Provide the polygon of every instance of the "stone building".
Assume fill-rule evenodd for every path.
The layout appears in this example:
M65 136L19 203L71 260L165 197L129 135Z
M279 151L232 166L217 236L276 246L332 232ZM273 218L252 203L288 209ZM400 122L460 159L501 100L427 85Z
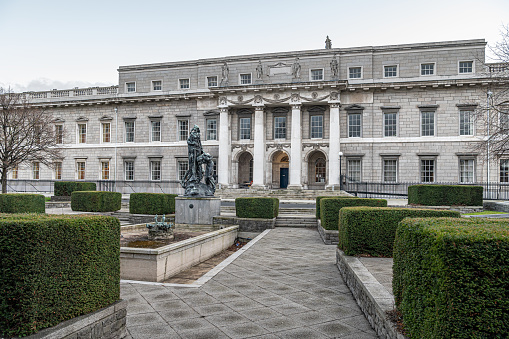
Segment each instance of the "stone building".
M111 87L62 90L26 93L31 101L46 108L55 118L55 127L65 153L64 159L53 168L42 168L36 163L12 173L12 179L114 180L126 182L177 182L187 170L187 139L190 128L200 126L204 150L212 154L216 163L218 182L222 187L244 187L249 185L266 188L326 189L340 185L340 170L352 181L387 182L472 182L487 181L484 161L471 145L484 135L482 123L475 120L473 113L476 107L485 103L487 83L482 64L486 44L484 40L459 41L356 48L332 48L329 43L325 49L228 57L119 67L119 85ZM492 171L491 181L499 181L497 171Z

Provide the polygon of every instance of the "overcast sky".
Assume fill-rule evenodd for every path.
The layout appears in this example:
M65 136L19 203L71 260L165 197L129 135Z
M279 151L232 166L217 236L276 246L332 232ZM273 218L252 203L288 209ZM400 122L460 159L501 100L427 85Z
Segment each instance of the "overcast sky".
M146 0L142 1L90 0L82 1L0 0L0 87L12 87L15 91L62 89L66 88L115 85L118 81L117 68L121 65L141 64L249 54L316 49L324 48L325 37L329 34L334 48L485 38L490 45L498 40L500 29L509 23L509 0L495 0L473 1L466 0L390 1L373 0L355 1L334 0L292 1L280 0L240 1Z

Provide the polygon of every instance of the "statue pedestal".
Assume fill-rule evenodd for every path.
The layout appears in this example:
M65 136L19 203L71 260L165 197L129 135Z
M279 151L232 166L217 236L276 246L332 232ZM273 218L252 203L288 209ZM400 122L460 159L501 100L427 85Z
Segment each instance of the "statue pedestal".
M175 198L175 224L202 225L212 225L214 216L220 216L221 199L214 197L185 197L179 196Z

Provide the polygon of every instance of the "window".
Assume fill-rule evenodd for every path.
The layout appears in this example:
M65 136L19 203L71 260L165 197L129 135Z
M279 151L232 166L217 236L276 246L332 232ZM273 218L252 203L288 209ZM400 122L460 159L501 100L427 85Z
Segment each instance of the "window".
M460 182L463 183L473 183L474 181L474 159L460 159Z
M158 119L158 121L151 121L151 141L154 142L160 142L161 140L161 123Z
M462 135L474 135L473 113L474 112L470 111L461 110L460 113L459 117L460 123L459 130L460 128L459 134Z
M239 133L239 138L242 140L247 140L251 139L251 118L240 118L239 121L240 128Z
M321 158L320 158L316 160L315 165L315 183L325 183L326 179L326 164L325 159Z
M383 162L383 181L386 182L396 182L397 180L397 160L395 159L384 159Z
M434 136L435 134L435 112L431 111L423 111L425 112L421 112L421 136Z
M396 65L390 65L388 66L384 66L384 77L388 78L389 77L397 77L398 75L398 66Z
M133 121L125 121L125 142L134 142L135 138L135 122Z
M180 120L178 121L179 135L179 141L185 141L188 139L189 133L189 121L187 120Z
M162 89L162 81L160 80L156 80L158 81L152 81L152 90L155 91L161 91Z
M59 144L63 144L63 125L55 125L55 133L56 143Z
M435 63L422 63L421 66L420 74L421 76L434 75L435 73Z
M77 167L77 179L80 180L84 180L85 178L86 163L83 161L79 161L76 163Z
M348 159L347 162L347 175L349 180L355 182L360 182L361 180L361 160L359 159Z
M502 132L507 133L509 129L509 111L501 111L499 117L499 122L500 126L499 127Z
M248 74L240 74L240 84L243 85L248 85L252 83L252 77L250 73Z
M358 79L362 78L362 67L350 67L349 70L349 78L352 79Z
M55 180L61 180L62 178L62 163L60 162L56 162L54 163L55 175Z
M190 87L190 79L179 79L179 88L182 89L189 89Z
M178 180L181 181L184 179L185 175L188 170L188 161L179 161L178 164Z
M460 74L465 73L473 73L473 61L460 61L459 64L459 72Z
M19 177L19 168L17 164L13 169L12 172L12 179L18 179Z
M87 124L83 123L79 123L81 124L78 124L78 143L86 143L87 141Z
M40 163L38 162L33 162L32 165L32 179L36 180L40 179Z
M109 143L111 140L111 123L107 122L109 123L102 123L102 130L101 128L102 136L102 142L105 143Z
M435 182L435 160L433 159L421 159L421 166L420 170L421 178L420 177L421 182Z
M274 138L277 139L285 139L286 137L286 117L282 116L278 116L280 117L274 117Z
M311 121L311 138L323 138L323 116L321 115L314 115L310 117Z
M101 164L101 179L104 180L109 180L110 178L110 165L109 161L102 161Z
M161 161L159 160L151 160L150 163L150 180L155 181L160 181L161 179Z
M310 80L312 81L316 81L323 80L323 69L311 69L310 72Z
M207 86L210 87L217 87L218 85L218 77L216 76L211 76L207 77Z
M397 113L395 112L385 112L384 115L384 136L387 137L393 137L397 136Z
M361 114L359 113L352 113L348 114L348 136L351 137L361 137L361 126L362 128L361 119Z
M206 140L217 140L217 120L215 119L207 119Z
M500 182L509 182L509 159L503 159L501 160L500 161Z
M130 82L126 83L126 92L130 93L131 92L136 92L136 83L134 82Z
M134 179L134 161L130 160L128 160L124 162L124 176L126 181L133 181Z

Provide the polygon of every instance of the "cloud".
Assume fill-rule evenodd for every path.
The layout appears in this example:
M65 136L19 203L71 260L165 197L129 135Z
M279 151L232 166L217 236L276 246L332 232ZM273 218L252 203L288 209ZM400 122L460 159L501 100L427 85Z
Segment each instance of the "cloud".
M97 82L92 83L84 81L64 81L66 82L45 78L38 78L29 82L25 84L9 84L0 82L0 87L6 88L10 87L13 91L17 92L40 91L48 91L54 89L72 89L76 87L80 88L97 87L111 86L116 84Z

